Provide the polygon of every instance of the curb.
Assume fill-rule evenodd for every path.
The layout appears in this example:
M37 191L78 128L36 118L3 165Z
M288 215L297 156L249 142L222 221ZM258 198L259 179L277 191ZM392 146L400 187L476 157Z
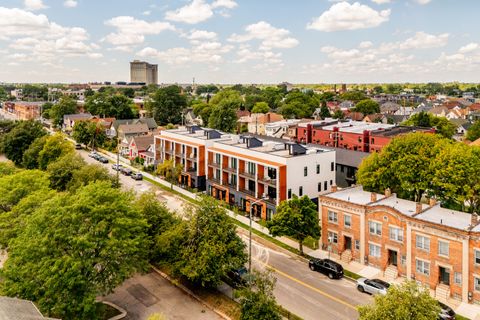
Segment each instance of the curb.
M126 310L125 310L119 306L111 302L103 300L98 301L100 302L107 305L112 307L113 308L114 308L120 312L120 314L111 318L107 319L110 320L119 320L124 318L128 315L127 314Z
M152 269L158 274L170 282L170 283L184 291L185 293L196 300L209 309L216 313L216 314L224 319L228 320L232 320L231 318L222 312L206 303L196 295L189 289L187 288L183 285L174 281L173 280L170 276L159 270L151 264ZM112 320L114 319L110 319L108 320Z

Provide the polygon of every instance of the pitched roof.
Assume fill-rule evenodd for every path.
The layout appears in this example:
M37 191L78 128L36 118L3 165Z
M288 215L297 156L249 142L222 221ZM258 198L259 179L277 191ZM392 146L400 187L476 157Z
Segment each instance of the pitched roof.
M383 103L380 107L380 111L381 113L394 112L399 110L402 106L396 103L392 102L385 102L387 103Z
M118 131L120 132L120 130L124 134L146 133L149 132L149 129L146 123L140 123L138 124L123 124L118 127Z
M118 129L120 125L129 124L147 124L149 130L153 130L157 128L158 126L156 122L153 118L142 118L138 119L129 119L115 120L113 123L115 130L119 130Z
M80 113L78 114L72 114L64 115L63 117L64 121L65 119L69 119L75 121L83 120L87 120L92 118L92 115L89 113Z
M436 115L444 113L446 114L450 111L449 110L447 107L443 106L437 106L439 107L435 107L429 110L428 112L433 114Z
M130 145L133 141L135 143L137 150L147 150L147 149L150 145L154 143L154 137L151 135L148 135L144 136L139 136L133 137L130 141Z

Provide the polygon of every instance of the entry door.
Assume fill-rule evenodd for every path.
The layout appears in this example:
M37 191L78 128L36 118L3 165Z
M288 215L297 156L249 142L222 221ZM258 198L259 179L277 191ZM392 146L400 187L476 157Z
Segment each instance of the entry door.
M389 254L389 264L392 265L397 266L398 264L398 256L397 251L392 250L388 250Z
M347 236L344 237L345 243L345 250L351 250L352 248L352 238Z
M449 269L443 267L439 267L439 282L448 285L450 285L450 273Z

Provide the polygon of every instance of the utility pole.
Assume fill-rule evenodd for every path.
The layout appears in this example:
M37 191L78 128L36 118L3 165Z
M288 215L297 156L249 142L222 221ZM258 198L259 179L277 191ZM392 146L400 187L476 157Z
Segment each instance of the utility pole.
M252 257L252 228L253 210L253 206L258 203L264 200L265 200L266 197L262 197L262 199L255 201L250 204L249 216L250 220L249 223L249 261L248 272L251 273Z
M118 130L116 131L117 147L117 161L116 174L117 184L118 188L120 186L119 179L119 164L120 154L119 156L120 150L120 143L118 134Z

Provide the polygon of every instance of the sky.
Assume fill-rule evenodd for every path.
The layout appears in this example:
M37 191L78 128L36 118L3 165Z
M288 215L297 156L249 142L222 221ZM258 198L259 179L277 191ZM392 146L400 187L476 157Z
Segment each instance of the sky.
M136 59L158 64L159 83L191 83L195 77L195 83L279 83L285 81L293 83L374 83L397 82L479 82L480 68L480 22L479 16L480 0L358 0L344 1L322 0L54 0L0 0L0 82L61 82L66 83L115 81L129 81L129 62Z

